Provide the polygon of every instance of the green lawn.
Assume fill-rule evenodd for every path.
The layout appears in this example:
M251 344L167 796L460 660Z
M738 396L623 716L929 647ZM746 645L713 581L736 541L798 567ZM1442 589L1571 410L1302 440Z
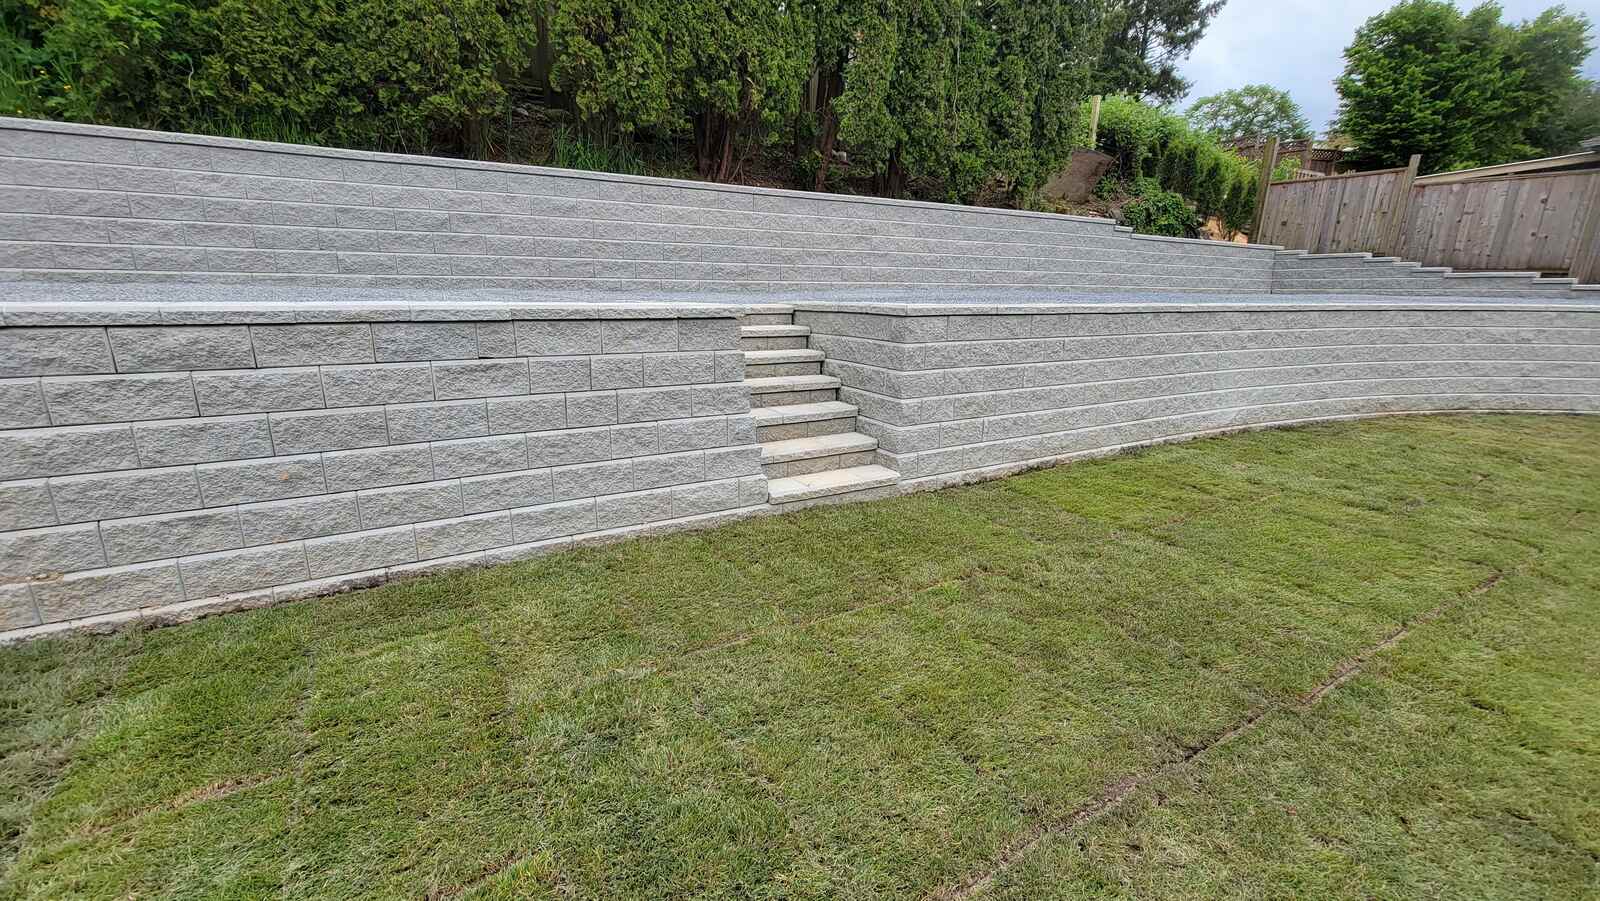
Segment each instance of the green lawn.
M112 638L47 641L0 651L0 895L22 897L685 897L1570 898L1600 896L1600 418L1503 416L1388 419L1210 439L963 488L624 543ZM1313 701L1306 698L1359 659L1358 670Z

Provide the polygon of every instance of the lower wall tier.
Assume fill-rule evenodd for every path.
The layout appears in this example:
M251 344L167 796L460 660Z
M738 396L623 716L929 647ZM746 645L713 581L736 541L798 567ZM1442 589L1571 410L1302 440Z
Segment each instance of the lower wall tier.
M859 429L878 439L880 462L898 471L909 490L985 477L1073 457L1226 430L1368 415L1454 411L1600 412L1600 309L1411 303L1397 301L1357 305L1093 305L1038 307L936 307L928 305L801 305L795 321L812 329L812 346L828 354L823 371L842 380L841 399L860 407Z
M342 590L410 573L505 561L584 543L771 513L739 344L739 310L720 305L381 304L257 305L18 304L0 307L0 642L67 628L110 628L133 619L166 621ZM963 482L1078 457L1230 430L1372 415L1453 411L1600 412L1600 308L1575 306L1407 301L1276 303L975 305L794 303L794 317L846 402L859 408L858 428L878 440L877 461L899 472L903 491Z

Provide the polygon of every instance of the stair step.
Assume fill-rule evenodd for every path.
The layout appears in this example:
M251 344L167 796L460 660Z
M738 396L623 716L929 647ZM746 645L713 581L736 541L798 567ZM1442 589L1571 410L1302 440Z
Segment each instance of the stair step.
M765 407L753 409L750 414L757 427L808 422L844 418L852 418L858 415L858 409L855 405L838 401L823 402Z
M744 383L752 394L830 390L839 388L842 382L836 377L820 375L797 375L746 379Z
M825 353L819 350L801 349L791 349L787 350L750 350L744 351L744 358L747 365L762 365L784 363L819 363L825 359Z
M849 468L768 480L769 501L774 504L783 504L845 494L893 485L900 481L899 473L878 465L864 465Z
M808 336L812 330L808 326L788 324L774 324L764 325L741 325L741 336L753 338L762 337L799 337Z
M845 433L769 442L760 444L762 463L777 463L850 453L857 453L877 450L878 440L860 432Z

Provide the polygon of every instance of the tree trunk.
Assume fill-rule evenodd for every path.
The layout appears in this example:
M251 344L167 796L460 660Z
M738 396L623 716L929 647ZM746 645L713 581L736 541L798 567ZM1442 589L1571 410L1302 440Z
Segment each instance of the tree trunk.
M817 140L817 148L820 158L813 186L814 190L821 191L825 188L836 145L839 122L834 100L844 91L843 68L846 60L838 59L830 69L819 78L817 104L819 130Z

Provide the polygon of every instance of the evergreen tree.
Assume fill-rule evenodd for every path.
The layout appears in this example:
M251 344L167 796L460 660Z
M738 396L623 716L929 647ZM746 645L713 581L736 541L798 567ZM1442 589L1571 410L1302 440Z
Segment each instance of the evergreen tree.
M1299 107L1287 92L1264 84L1252 84L1200 98L1187 110L1186 117L1198 129L1222 140L1245 139L1262 141L1271 136L1297 140L1311 138L1311 126Z

